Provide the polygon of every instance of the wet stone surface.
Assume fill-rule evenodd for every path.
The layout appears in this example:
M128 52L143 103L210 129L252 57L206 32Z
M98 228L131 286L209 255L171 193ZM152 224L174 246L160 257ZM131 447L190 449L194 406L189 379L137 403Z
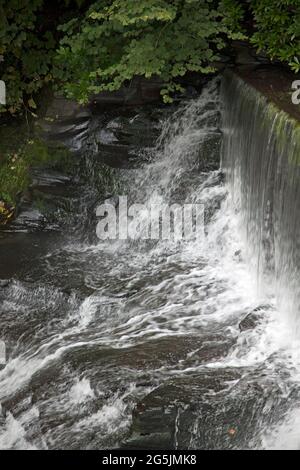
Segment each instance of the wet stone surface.
M156 389L140 401L134 409L131 436L124 444L124 448L133 449L163 449L167 448L178 449L200 449L204 450L217 449L249 449L261 445L260 438L261 427L270 425L278 419L278 407L282 417L285 413L288 405L275 381L267 379L260 383L256 382L255 378L240 370L225 369L212 371L208 370L199 371L196 376L189 376L172 379ZM299 395L299 391L292 394L294 398Z
M0 372L0 447L12 449L107 449L112 448L175 449L229 449L262 447L264 433L283 419L286 412L300 403L299 387L291 379L293 371L288 354L279 349L272 335L276 312L262 307L269 299L257 299L245 262L244 248L237 230L236 214L228 203L228 193L222 172L216 169L220 147L218 83L213 82L202 96L185 103L183 108L120 106L120 101L114 109L94 109L83 154L74 154L75 173L47 168L32 170L33 182L23 200L26 210L32 210L32 203L42 200L31 216L38 224L40 215L48 216L45 227L17 233L0 232L0 309L1 331L7 347L8 362ZM150 203L159 194L166 203L204 202L206 206L205 239L189 241L157 240L143 243L135 240L89 240L96 227L95 207L106 197L117 208L118 194L127 194L130 201ZM45 228L60 219L51 219L58 209L68 223L50 231ZM261 316L256 327L252 329L254 316Z
M261 321L263 316L263 312L266 308L262 307L258 307L258 308L248 314L239 324L239 328L241 332L254 329L255 328L259 325Z
M131 108L115 109L116 118L111 119L112 112L102 113L98 114L99 121L97 121L97 110L95 114L95 123L100 122L99 130L95 134L95 144L96 154L95 158L104 163L115 168L130 168L139 167L145 155L145 150L154 147L160 131L159 120L163 112L163 107L155 109L149 107L148 109L135 107Z

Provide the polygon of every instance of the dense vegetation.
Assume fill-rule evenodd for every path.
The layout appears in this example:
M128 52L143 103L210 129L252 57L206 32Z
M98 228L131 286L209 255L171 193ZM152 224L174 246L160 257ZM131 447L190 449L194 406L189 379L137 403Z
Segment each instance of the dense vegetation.
M221 51L225 50L232 39L246 39L271 58L280 60L296 72L300 71L300 0L138 0L100 0L96 1L76 0L51 1L41 0L0 0L0 78L6 82L8 103L0 109L14 114L25 109L35 112L35 94L46 84L52 82L69 96L85 102L91 93L103 90L115 90L135 75L150 77L154 75L159 76L165 84L162 93L166 101L180 85L178 79L189 71L208 73L212 71Z
M252 0L249 3L251 11L253 15L254 23L254 28L253 33L250 37L250 41L261 51L265 51L271 59L279 59L282 63L287 63L294 72L300 72L300 0L274 0L270 1L264 0Z

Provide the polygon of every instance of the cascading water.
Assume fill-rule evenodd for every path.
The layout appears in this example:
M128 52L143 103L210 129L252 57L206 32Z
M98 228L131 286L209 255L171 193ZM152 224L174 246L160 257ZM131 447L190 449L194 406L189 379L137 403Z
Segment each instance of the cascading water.
M219 157L221 140L218 82L213 80L198 99L186 103L173 116L162 121L160 138L154 150L143 149L140 168L119 170L120 185L131 202L149 204L159 198L168 203L205 203L205 239L180 241L162 240L152 243L141 241L108 241L92 244L75 241L60 242L48 240L45 253L14 275L12 282L0 291L1 305L1 332L8 346L9 361L0 374L0 448L57 448L80 449L110 448L122 446L148 448L249 448L287 445L282 437L291 420L289 413L300 404L298 343L287 339L274 290L257 289L257 279L248 266L248 240L240 226L249 210L249 227L254 224L254 203L240 190L242 173L246 171L238 159L242 152L242 113L246 106L240 96L236 97L241 120L236 123L226 104L233 97L235 85L225 86L225 166L234 170L229 184L224 184L222 172L214 168ZM278 238L273 234L275 249L288 251L290 226L286 227L283 206L278 224L285 229ZM240 323L249 314L256 328L242 327ZM266 148L274 148L271 132L264 140ZM232 133L232 125L238 126L236 141ZM264 191L263 217L268 203ZM254 229L261 232L261 241L264 236L264 227ZM283 183L281 190L291 194ZM291 309L298 301L294 296ZM294 268L290 262L289 277ZM294 430L298 421L293 419Z
M241 215L241 223L244 227L244 235L247 242L249 257L252 261L257 277L258 283L264 290L269 283L276 295L279 308L286 316L290 316L290 321L296 336L300 334L299 328L300 294L299 284L300 278L300 252L299 248L300 230L300 129L298 123L278 109L263 96L236 76L227 74L223 81L224 115L224 160L223 165L227 172L235 204Z
M275 106L263 95L236 75L226 72L222 82L224 146L223 151L223 168L226 174L233 207L239 214L240 233L244 240L246 249L245 254L249 266L256 281L258 293L266 293L273 298L279 319L279 323L269 338L275 333L279 348L287 348L287 352L295 370L291 378L295 380L294 387L298 388L299 373L300 293L300 253L299 249L300 223L300 132L299 123ZM278 430L275 424L271 437L263 444L277 448L300 448L300 429L298 417L300 411L294 410L288 414L287 423L283 421Z

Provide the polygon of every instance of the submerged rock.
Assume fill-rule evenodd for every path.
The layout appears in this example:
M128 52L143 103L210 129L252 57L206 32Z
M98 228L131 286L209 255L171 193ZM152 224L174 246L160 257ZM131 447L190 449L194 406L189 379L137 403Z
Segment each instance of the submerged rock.
M70 175L66 175L52 169L46 169L34 168L31 172L32 178L32 182L30 186L31 190L37 190L47 192L55 192L57 187L61 188L63 187L65 188L72 182L72 178ZM68 191L66 188L66 192Z
M282 417L288 408L288 401L283 395L277 382L261 375L259 383L256 377L247 374L243 377L243 371L236 369L214 369L201 370L195 375L187 375L170 379L147 395L139 402L134 411L131 434L122 447L129 449L199 449L203 450L220 449L251 449L261 446L259 430L277 420L279 408Z
M10 231L23 232L35 230L44 228L46 223L46 219L42 212L35 208L31 207L24 207L20 209L20 213L12 223L9 228Z
M266 310L270 310L270 306L266 305L267 306L260 306L256 308L251 312L247 314L245 318L239 323L239 328L241 332L254 329L258 326L262 319L263 314Z
M231 338L225 338L220 335L211 335L171 336L150 340L146 342L126 348L112 348L104 354L102 350L97 347L79 350L77 362L80 356L80 364L90 361L91 354L101 370L108 362L112 368L117 367L138 371L143 371L143 378L138 378L136 385L139 386L146 381L152 386L157 384L157 383L151 372L162 368L175 368L180 361L182 369L192 367L197 363L198 365L208 363L214 360L220 360L227 355L235 340Z
M254 329L258 324L260 320L260 317L253 312L250 312L239 324L239 328L241 332Z
M0 279L0 288L4 288L6 287L10 284L10 280L2 279Z
M233 380L237 378L233 373L225 370L220 373L201 373L195 376L176 378L171 379L150 393L139 402L133 412L133 420L131 432L131 436L124 445L125 448L136 449L173 449L178 448L178 443L179 434L183 432L187 436L186 427L192 427L198 409L205 404L205 394L220 392L222 389L226 389L228 380ZM180 444L179 448L183 448Z

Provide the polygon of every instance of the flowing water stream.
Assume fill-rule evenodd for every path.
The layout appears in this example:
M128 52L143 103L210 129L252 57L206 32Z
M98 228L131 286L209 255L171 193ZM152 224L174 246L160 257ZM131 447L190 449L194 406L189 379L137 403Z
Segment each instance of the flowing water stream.
M254 262L261 250L247 229L261 214L245 193L237 153L243 150L230 134L232 126L241 126L244 110L229 112L227 103L234 98L219 97L219 82L214 80L205 88L200 97L183 104L176 112L160 120L160 136L154 149L145 148L140 155L141 164L135 168L119 170L120 185L131 202L148 204L158 198L166 203L205 203L205 238L185 241L89 241L79 235L75 224L73 237L52 233L36 234L10 234L1 239L2 262L12 282L0 290L0 317L2 334L8 346L9 358L7 365L0 373L0 448L33 449L96 449L102 448L168 446L172 448L300 448L300 345L296 333L297 279L292 283L293 298L278 294L276 286L261 279L261 271ZM223 168L229 176L224 183L224 172L214 167L221 153L220 111L225 106L223 126L225 135ZM294 270L294 257L286 268L284 279L288 278L288 267ZM92 219L87 226L95 232L97 223ZM265 146L272 145L271 129ZM240 323L250 313L245 327ZM257 191L265 184L261 180Z

